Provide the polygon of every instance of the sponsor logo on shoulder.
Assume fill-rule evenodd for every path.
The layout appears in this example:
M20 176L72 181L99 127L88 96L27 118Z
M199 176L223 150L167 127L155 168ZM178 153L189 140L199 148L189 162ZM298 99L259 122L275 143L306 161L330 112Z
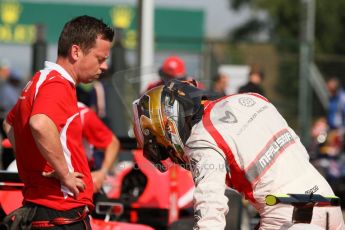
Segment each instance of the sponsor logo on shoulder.
M223 117L218 120L224 123L231 123L229 124L237 123L238 121L236 117L229 111L225 111L225 113L224 117Z
M29 90L33 82L32 80L28 82L24 88L23 91L26 92Z
M251 107L255 105L256 102L251 98L249 97L243 97L239 98L239 103L243 106L247 107Z
M263 106L257 110L254 114L252 114L248 120L240 129L237 133L238 136L242 134L243 131L247 129L250 124L257 118L258 118L260 114L264 111L269 108L267 105L265 105Z

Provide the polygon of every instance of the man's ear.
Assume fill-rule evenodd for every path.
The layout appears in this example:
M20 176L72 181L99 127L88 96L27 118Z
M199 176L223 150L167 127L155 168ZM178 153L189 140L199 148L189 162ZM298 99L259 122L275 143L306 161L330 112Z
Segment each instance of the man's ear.
M73 60L77 61L79 59L81 50L79 46L77 45L72 45L70 52L71 56L73 59Z

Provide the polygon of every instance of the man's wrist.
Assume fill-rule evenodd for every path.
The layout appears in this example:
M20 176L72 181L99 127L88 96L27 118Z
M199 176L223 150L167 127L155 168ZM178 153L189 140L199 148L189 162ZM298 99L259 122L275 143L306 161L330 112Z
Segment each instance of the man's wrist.
M70 176L70 172L68 171L66 172L61 173L61 175L59 175L60 180L62 181L66 181Z
M102 174L106 175L108 171L108 169L104 168L102 168L99 170Z

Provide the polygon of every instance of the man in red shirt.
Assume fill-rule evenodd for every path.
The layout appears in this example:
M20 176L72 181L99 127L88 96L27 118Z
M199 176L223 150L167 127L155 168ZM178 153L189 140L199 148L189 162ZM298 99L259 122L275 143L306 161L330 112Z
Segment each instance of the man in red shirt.
M60 36L58 44L58 57L56 63L45 62L45 69L36 73L23 90L16 105L11 110L4 122L4 127L15 150L19 175L24 183L23 194L24 198L22 211L15 212L17 222L28 215L21 215L24 210L30 209L32 219L24 220L21 224L31 224L33 228L48 227L70 229L90 229L87 209L93 210L92 198L93 188L91 176L82 142L82 127L76 97L76 84L80 82L86 83L98 78L102 72L108 69L106 61L109 56L111 44L114 34L113 29L104 24L101 20L88 16L79 16L66 23Z
M82 128L83 138L83 144L89 163L90 169L92 170L91 174L92 176L94 192L99 192L106 177L107 173L111 168L115 160L120 147L120 144L118 140L112 132L100 119L94 111L82 103L78 101L78 106L80 114L83 130ZM101 168L95 168L93 162L94 148L100 149L104 151L104 158L100 167Z
M93 184L94 193L99 192L106 177L107 173L111 168L115 160L119 150L120 146L120 142L112 132L102 121L92 109L80 102L78 102L78 107L80 115L82 126L82 133L83 145L88 161L89 167L90 167ZM104 151L104 158L100 166L96 166L94 162L94 148ZM17 167L16 161L13 161L10 165L6 170L18 172ZM12 146L8 138L2 141L2 146L9 149L12 149Z

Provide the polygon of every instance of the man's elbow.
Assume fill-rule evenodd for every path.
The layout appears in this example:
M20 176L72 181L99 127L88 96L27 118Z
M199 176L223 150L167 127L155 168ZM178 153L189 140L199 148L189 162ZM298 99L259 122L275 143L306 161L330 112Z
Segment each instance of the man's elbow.
M6 132L7 128L7 123L5 118L4 121L2 123L2 127L5 132Z
M119 151L120 147L120 142L117 137L113 135L112 143L116 150L116 152Z
M105 152L108 152L115 156L116 156L120 149L120 143L118 139L113 135L112 140L107 146L105 149Z
M29 125L32 132L39 133L44 132L46 124L45 120L43 116L44 115L35 115L31 117L29 121Z
M8 134L11 128L11 126L6 120L5 118L2 124L3 129L8 136Z

